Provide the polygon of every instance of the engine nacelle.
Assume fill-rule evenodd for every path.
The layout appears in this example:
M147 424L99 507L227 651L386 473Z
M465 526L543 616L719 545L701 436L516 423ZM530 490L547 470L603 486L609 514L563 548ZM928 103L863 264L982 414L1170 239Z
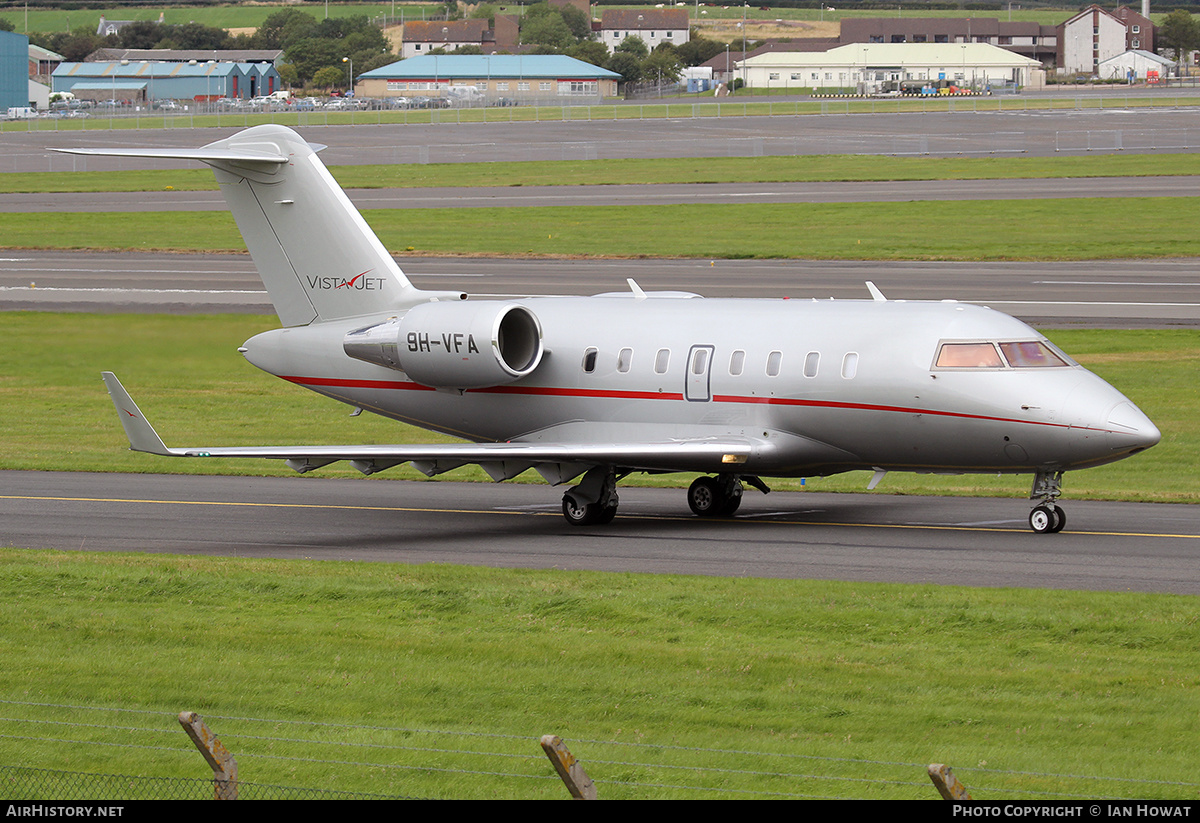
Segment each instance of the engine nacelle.
M541 326L535 315L524 306L493 301L431 302L418 305L403 315L375 325L347 333L342 344L346 354L357 359L405 372L415 382L434 388L470 389L505 385L528 375L539 365L543 352Z

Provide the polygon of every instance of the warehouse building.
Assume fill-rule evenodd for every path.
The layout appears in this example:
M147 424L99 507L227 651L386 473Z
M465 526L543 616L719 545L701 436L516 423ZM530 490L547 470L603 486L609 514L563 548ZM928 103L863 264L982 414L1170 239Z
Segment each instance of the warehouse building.
M560 55L450 55L421 56L399 61L359 75L355 88L356 96L376 98L406 98L449 97L464 100L479 98L481 102L500 99L522 101L569 99L587 101L616 96L620 75L576 59Z
M63 63L52 73L52 88L53 92L70 92L80 99L149 102L157 100L201 100L223 98L250 98L267 95L283 88L279 73L272 63L190 62L134 61Z
M27 107L30 102L30 78L28 69L29 53L28 36L0 30L0 115L4 114L9 107Z
M841 46L826 52L768 52L754 55L738 63L737 71L747 85L754 88L791 88L817 90L851 90L868 94L879 91L884 83L896 81L948 81L977 90L1007 86L1038 88L1044 85L1044 73L1038 61L989 44L975 43L867 43Z

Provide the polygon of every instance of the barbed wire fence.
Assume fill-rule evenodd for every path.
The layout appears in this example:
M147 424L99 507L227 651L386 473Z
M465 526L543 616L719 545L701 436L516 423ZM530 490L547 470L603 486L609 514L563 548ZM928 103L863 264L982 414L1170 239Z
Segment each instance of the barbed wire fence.
M769 752L678 745L641 739L615 740L566 735L558 764L538 729L525 736L482 731L318 722L313 720L204 714L202 719L238 762L237 799L396 799L484 797L567 798L562 765L576 765L601 799L896 798L935 799L941 790L930 764L814 755L795 751L797 745L783 740ZM212 799L217 781L181 726L183 716L154 710L0 700L0 792L8 800L89 800ZM1052 802L1076 799L1197 798L1200 783L994 769L951 764L974 799L1022 799Z

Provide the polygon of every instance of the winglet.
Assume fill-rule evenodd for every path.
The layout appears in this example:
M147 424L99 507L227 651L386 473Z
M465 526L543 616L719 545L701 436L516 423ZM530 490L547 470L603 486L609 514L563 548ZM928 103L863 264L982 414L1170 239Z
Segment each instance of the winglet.
M871 294L873 300L877 302L886 302L886 298L878 287L871 281L865 281L868 289Z
M119 416L132 450L167 456L174 456L180 453L167 448L115 375L110 372L103 372L102 377Z

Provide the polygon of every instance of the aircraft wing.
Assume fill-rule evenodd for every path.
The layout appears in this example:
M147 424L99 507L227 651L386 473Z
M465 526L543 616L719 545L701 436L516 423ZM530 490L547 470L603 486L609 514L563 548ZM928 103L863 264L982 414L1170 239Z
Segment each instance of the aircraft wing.
M429 476L465 465L476 464L495 480L509 479L533 467L550 483L565 483L595 465L610 465L628 469L652 471L715 471L724 466L744 464L754 455L762 456L766 443L742 437L698 437L636 442L516 442L392 445L203 447L168 448L114 374L104 371L103 378L133 450L164 456L280 459L301 473L338 461L349 461L358 470L367 475L407 462Z

